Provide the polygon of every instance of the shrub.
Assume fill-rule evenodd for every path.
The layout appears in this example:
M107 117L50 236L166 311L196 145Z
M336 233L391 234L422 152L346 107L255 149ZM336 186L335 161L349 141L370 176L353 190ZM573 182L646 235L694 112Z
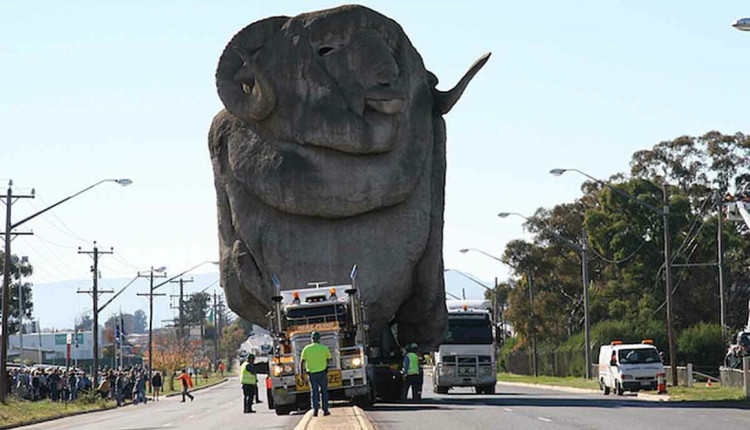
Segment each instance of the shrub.
M699 366L709 366L720 365L723 359L725 352L725 346L722 340L721 326L717 324L699 323L688 328L681 333L677 340L677 344L680 361L687 363L692 363Z

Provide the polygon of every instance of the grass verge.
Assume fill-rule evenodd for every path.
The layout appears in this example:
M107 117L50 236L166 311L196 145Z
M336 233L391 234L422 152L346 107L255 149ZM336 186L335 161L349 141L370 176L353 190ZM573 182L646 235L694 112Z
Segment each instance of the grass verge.
M742 389L738 388L719 386L718 384L711 387L706 387L702 385L696 385L692 388L682 387L675 387L669 386L667 392L670 397L670 401L713 401L717 402L728 401L748 401L744 397ZM648 394L658 394L654 392L648 392Z
M115 407L115 402L98 401L91 403L84 401L79 401L68 403L52 402L48 400L35 402L21 401L11 398L10 397L7 405L0 404L0 427L14 426L26 423L30 423L50 419L61 418L66 416L88 411L101 410Z
M498 373L498 381L503 382L514 382L532 384L552 385L595 390L599 388L598 383L594 380L590 380L580 377L562 377L540 376L537 377L525 375L519 375L508 373Z
M222 377L219 373L210 376L206 379L200 378L193 378L194 386L191 391L197 388L203 387L207 385L213 384L222 380L229 376L227 372L225 372L225 376ZM174 390L170 389L168 378L165 383L164 391L160 394L164 396L171 394L181 392L181 381L174 380Z

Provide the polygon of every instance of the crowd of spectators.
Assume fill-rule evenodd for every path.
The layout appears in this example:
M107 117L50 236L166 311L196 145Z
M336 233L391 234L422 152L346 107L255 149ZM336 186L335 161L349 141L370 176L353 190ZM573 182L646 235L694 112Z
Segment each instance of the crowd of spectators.
M134 404L147 403L146 391L149 375L147 370L139 365L124 369L105 369L99 372L95 382L83 371L75 369L67 370L63 367L45 368L20 368L9 369L8 376L10 394L16 398L31 401L50 400L54 402L74 401L81 396L88 395L94 395L104 399L116 401L118 406L129 400ZM160 372L154 372L151 376L151 382L157 394L162 385L162 377ZM154 398L158 400L158 395Z

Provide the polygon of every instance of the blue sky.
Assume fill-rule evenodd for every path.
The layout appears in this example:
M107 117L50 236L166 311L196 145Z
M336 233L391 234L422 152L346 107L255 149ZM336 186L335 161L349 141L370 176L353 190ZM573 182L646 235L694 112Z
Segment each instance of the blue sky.
M376 1L363 3L398 21L444 88L452 86L474 60L488 50L494 55L447 117L448 151L444 254L446 266L487 279L508 276L506 267L477 253L459 254L459 248L474 247L499 256L506 242L524 236L519 219L497 219L499 210L531 214L537 207L566 202L580 195L581 178L570 174L557 179L546 172L552 167L575 167L600 177L627 170L631 153L683 134L701 134L714 128L725 133L749 131L750 69L750 35L729 27L733 20L750 14L747 2L647 1L412 2ZM102 258L104 277L129 279L137 269L165 265L172 273L218 256L214 189L206 138L212 116L222 108L213 83L215 64L229 38L248 23L273 15L289 15L339 5L328 1L202 2L186 1L4 2L0 6L0 120L3 155L0 161L0 181L12 178L18 190L36 188L38 199L16 203L14 220L105 177L130 177L133 186L103 185L26 225L37 235L14 240L13 253L28 255L38 271L31 280L38 284L89 278L89 260L76 253L77 246L90 247L93 240L115 249L115 256ZM54 285L37 287L37 297L57 295Z

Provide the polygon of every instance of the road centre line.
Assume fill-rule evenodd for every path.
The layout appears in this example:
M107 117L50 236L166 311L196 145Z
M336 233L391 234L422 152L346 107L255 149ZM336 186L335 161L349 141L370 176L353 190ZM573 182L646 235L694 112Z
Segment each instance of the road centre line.
M552 421L553 420L542 417L538 417L539 420L546 422L551 423Z
M503 408L504 410L508 412L512 412L512 409L508 408Z

